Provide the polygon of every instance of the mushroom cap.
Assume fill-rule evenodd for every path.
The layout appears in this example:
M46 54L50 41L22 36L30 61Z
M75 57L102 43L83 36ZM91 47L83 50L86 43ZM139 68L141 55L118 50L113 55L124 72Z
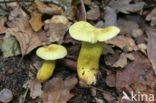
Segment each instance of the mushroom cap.
M54 44L52 44L47 47L41 47L37 49L36 54L36 55L45 60L54 60L63 58L67 55L67 51L66 48L60 45Z
M103 42L107 40L111 39L117 35L120 31L120 29L118 27L114 26L109 26L105 28L97 28L93 26L89 23L84 21L80 21L75 23L71 26L70 25L69 32L72 38L73 38L77 40L88 42L93 43L95 43L99 41L99 42Z

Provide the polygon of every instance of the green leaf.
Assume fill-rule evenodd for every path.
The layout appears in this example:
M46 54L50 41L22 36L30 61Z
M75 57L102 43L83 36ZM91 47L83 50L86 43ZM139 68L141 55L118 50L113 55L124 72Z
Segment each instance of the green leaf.
M2 49L1 47L3 54L3 56L4 58L12 56L16 56L20 54L21 54L19 45L17 41L16 42L16 38L9 33L6 33L4 39L3 38Z

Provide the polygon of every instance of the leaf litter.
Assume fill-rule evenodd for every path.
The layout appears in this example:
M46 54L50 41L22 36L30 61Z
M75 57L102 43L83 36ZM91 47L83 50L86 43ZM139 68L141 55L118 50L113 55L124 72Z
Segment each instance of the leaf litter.
M62 77L56 77L51 80L47 83L45 87L42 95L43 103L65 103L74 96L74 95L70 93L70 90L74 88L78 81L76 77L74 76L70 77L72 78L68 78L64 80L63 81Z
M9 32L14 36L16 37L16 38L19 42L21 49L22 56L23 55L25 55L32 51L33 49L41 45L41 43L37 35L38 34L34 32L31 27L28 20L28 15L19 7L15 8L10 14L10 18L11 18L13 19L9 22L8 23L9 26L8 31Z
M32 72L30 68L33 68L33 73L29 76L31 83L29 84L30 94L26 92L25 97L31 98L31 101L26 98L22 102L34 103L43 101L43 103L78 103L95 102L99 103L108 102L122 103L121 99L123 90L129 94L133 91L136 92L140 91L140 93L147 94L155 94L155 73L152 71L155 71L155 41L154 39L155 29L151 29L155 26L155 8L145 5L146 0L107 0L103 1L93 0L83 0L79 1L69 0L53 0L52 2L48 2L44 3L38 0L33 3L28 3L19 4L17 3L7 4L11 11L0 17L0 30L1 38L6 41L7 32L11 34L9 38L13 38L14 42L19 43L20 48L16 49L21 51L22 55L28 54L28 59L29 63L27 65L28 71ZM81 20L86 20L95 26L103 28L107 26L113 25L117 25L121 30L120 34L115 38L105 42L102 55L100 61L100 69L98 77L97 85L94 87L98 88L94 90L94 95L90 94L91 88L89 87L83 87L78 83L77 77L74 76L70 78L63 79L62 77L57 76L52 77L48 82L42 84L32 79L36 73L43 61L39 61L39 59L34 59L34 63L31 59L35 57L34 53L34 49L42 45L46 45L52 43L58 43L66 46L68 52L68 56L62 60L58 60L58 66L54 74L60 71L69 71L76 75L76 63L80 47L80 42L74 40L69 36L68 29L72 23ZM10 41L3 44L3 47L7 47L12 46L8 43L13 42L8 39ZM14 50L15 46L14 46L4 51L8 51ZM2 53L7 53L7 57L12 56L9 52L4 52ZM39 62L36 67L35 62ZM2 8L6 8L4 4ZM12 54L15 56L20 54ZM1 74L0 76L0 84L1 82ZM71 89L75 89L71 92L70 94ZM145 29L149 27L150 29ZM13 71L16 73L16 70Z

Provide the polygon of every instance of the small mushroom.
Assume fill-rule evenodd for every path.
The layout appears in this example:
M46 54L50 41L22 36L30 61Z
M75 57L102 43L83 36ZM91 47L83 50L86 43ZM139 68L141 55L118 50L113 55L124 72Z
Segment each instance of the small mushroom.
M41 47L37 49L36 54L36 55L45 60L42 66L38 72L37 75L37 79L42 82L43 82L49 79L52 75L55 68L57 58L58 59L64 58L67 54L67 52L66 48L60 45L54 44L52 44L47 47Z
M77 67L78 77L89 85L97 83L96 82L96 77L98 72L99 64L99 59L101 55L103 49L104 43L104 41L108 40L116 36L120 31L120 29L119 28L115 26L111 26L104 28L97 28L93 26L89 23L84 21L80 21L75 23L69 28L69 30L70 36L75 39L78 40L82 41L81 49L79 55L77 63Z

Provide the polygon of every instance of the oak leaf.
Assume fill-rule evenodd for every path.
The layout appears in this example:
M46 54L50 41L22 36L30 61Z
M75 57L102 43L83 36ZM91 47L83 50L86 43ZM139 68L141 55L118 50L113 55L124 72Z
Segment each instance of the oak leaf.
M47 30L47 33L46 33L50 42L58 42L60 44L63 42L64 36L67 31L69 28L69 27L71 24L65 16L59 15L58 16L54 16L50 19L45 21L45 28L43 29Z
M34 100L36 97L41 97L42 93L41 87L42 89L41 83L37 80L33 79L35 80L31 80L28 86L30 90L30 98L31 96Z
M41 43L38 37L37 33L36 33L32 30L28 20L28 15L20 8L15 8L10 14L11 18L12 17L11 21L8 24L10 28L8 29L9 33L10 33L14 36L16 37L16 38L19 42L21 49L22 56L23 55L25 55L32 51L33 49L41 45Z
M122 36L118 36L110 40L106 41L106 44L111 44L116 46L120 48L125 50L126 51L134 51L132 50L136 51L138 49L133 39L128 37Z
M42 95L42 97L43 103L68 103L66 102L74 96L74 95L70 93L70 90L74 88L78 81L76 77L74 76L71 78L69 78L65 80L62 79L62 77L56 77L49 81L45 87L44 91Z
M41 18L42 16L42 14L40 13L33 12L31 15L31 19L29 21L31 25L33 30L35 31L39 31L42 27L44 25Z
M56 15L61 14L63 13L63 9L62 8L57 6L58 5L51 4L47 5L38 0L35 0L35 4L39 12L41 12L43 15L45 13L51 15L58 14Z

